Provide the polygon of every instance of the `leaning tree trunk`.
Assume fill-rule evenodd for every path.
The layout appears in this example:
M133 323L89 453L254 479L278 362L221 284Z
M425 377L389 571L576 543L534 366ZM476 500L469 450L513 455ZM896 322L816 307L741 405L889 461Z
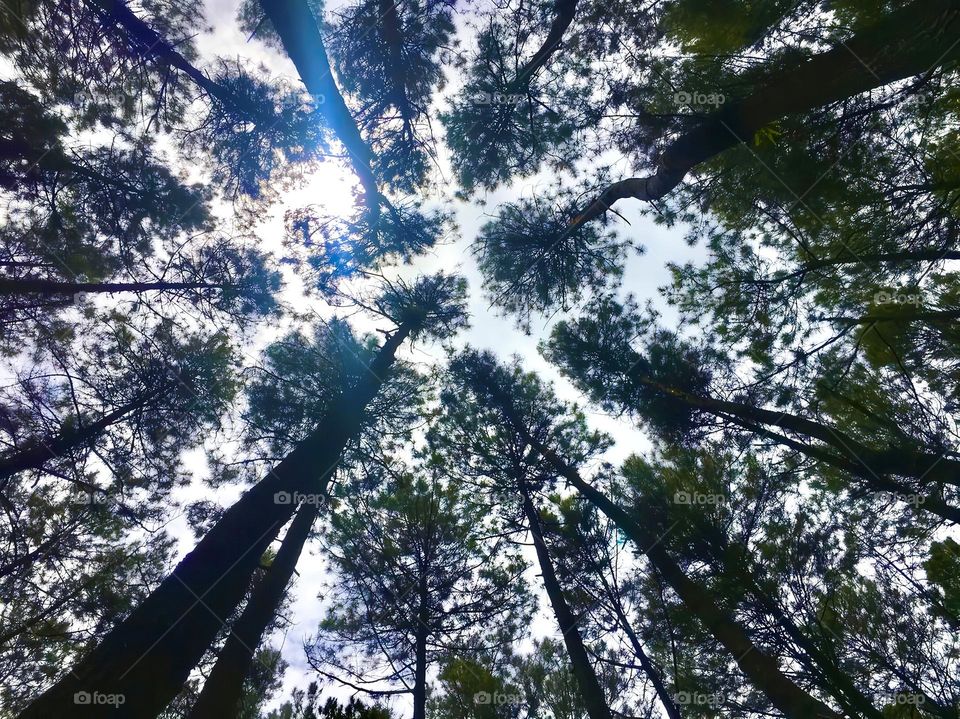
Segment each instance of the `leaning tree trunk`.
M254 588L242 613L232 626L231 631L203 688L189 715L189 719L217 719L234 715L243 693L244 683L250 672L256 650L281 603L317 514L319 505L314 502L301 505L285 535L277 555L263 578Z
M323 493L347 442L360 431L364 407L377 393L394 360L396 350L413 329L411 324L402 324L384 344L356 387L338 396L313 432L231 507L175 569L125 620L113 628L87 656L20 714L21 719L46 719L50 717L103 717L103 705L75 704L74 695L79 692L122 695L125 703L110 716L155 718L180 690L191 671L244 598L262 554L297 507L277 501L277 493Z
M646 653L636 633L631 626L618 597L611 596L611 602L621 627L624 631L644 672L654 686L657 695L669 718L670 719L682 719L682 715L674 698L669 691L664 681L661 673Z
M208 289L223 290L230 286L225 284L198 282L145 281L139 282L73 282L29 277L27 278L0 278L0 295L39 295L47 297L69 296L84 293L110 294L115 293L133 293L153 291L165 292L192 289Z
M515 77L507 87L507 93L517 93L527 86L534 74L546 64L558 49L563 39L564 34L572 23L576 13L577 5L577 0L554 0L554 15L546 37L544 41L532 58L519 69Z
M726 536L720 528L710 523L700 526L706 537L700 543L704 550L719 562L725 573L729 573L745 591L754 597L765 612L773 618L802 652L800 660L812 673L816 674L823 689L831 694L848 712L870 719L884 719L882 714L854 683L850 676L840 668L834 658L823 651L784 611L777 600L761 586L749 560L745 561L738 557L731 560L725 553L727 545Z
M86 0L87 4L99 11L105 20L122 27L128 40L142 56L144 60L155 60L180 70L208 94L231 109L244 115L253 122L270 126L277 124L281 118L270 115L263 115L256 105L238 96L229 89L209 78L177 51L174 45L154 30L130 10L125 0Z
M533 504L527 484L521 478L520 487L523 509L533 540L545 588L560 629L585 708L590 719L613 719L595 671L591 664L581 636L576 626L577 620L568 605L555 571L543 535L538 514Z
M686 607L732 655L740 668L756 687L765 693L772 703L790 719L838 719L839 715L822 702L799 687L781 671L776 660L754 644L743 628L729 611L719 606L710 591L687 576L666 551L655 534L645 529L624 510L583 479L577 471L552 450L534 437L528 428L517 416L511 400L499 388L488 383L487 388L509 422L523 439L552 465L556 471L574 486L595 506L615 523L645 554L654 567L677 594Z
M378 0L378 6L380 22L379 31L382 42L386 45L388 56L388 69L391 100L397 108L403 121L405 130L409 131L414 118L414 114L407 91L406 65L403 56L404 36L396 0Z
M32 441L18 451L0 456L0 487L19 472L31 469L40 469L49 461L87 444L99 437L107 428L121 421L127 416L146 406L150 402L169 390L172 385L166 384L161 387L117 408L94 421L82 426L65 430L55 436Z
M906 78L925 74L960 55L960 2L956 0L920 0L901 7L832 49L770 73L750 95L705 118L701 125L672 141L659 156L655 173L649 176L630 178L612 184L577 217L568 233L583 223L601 217L617 200L629 198L651 201L661 198L678 186L687 174L699 165L741 142L749 143L758 130L785 116L809 112L815 109Z
M286 52L295 65L305 87L317 100L319 109L323 112L332 129L349 154L351 163L363 187L368 210L375 219L378 213L381 198L376 177L372 168L373 154L361 135L356 123L335 81L317 21L305 0L260 0L260 5L279 36Z
M695 395L678 388L665 385L635 369L630 374L635 381L686 405L691 409L700 410L719 417L731 415L750 422L775 426L823 442L849 461L861 465L864 470L881 474L895 474L920 480L940 482L960 486L960 462L943 457L943 455L904 445L891 445L882 451L866 446L839 428L780 410L771 410L748 404L718 399L710 396Z
M719 413L716 416L730 421L757 435L771 440L783 446L799 452L811 458L845 471L857 477L873 492L894 494L904 500L912 500L909 505L916 509L932 513L952 522L960 524L960 508L948 504L934 489L924 494L918 492L908 485L872 469L858 458L850 459L840 456L821 447L798 441L767 429L761 425L747 421L738 416ZM884 467L889 471L888 465L879 465Z

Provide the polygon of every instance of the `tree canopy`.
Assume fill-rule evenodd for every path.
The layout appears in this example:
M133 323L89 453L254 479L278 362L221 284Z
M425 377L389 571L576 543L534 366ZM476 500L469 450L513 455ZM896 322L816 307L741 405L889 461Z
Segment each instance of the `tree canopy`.
M960 1L488 0L237 0L204 4L150 0L12 0L0 10L0 719L131 717L137 719L699 719L960 719Z

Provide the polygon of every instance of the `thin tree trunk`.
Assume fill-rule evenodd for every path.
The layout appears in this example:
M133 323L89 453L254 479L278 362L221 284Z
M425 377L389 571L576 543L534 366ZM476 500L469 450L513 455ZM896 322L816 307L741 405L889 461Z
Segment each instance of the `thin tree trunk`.
M232 626L231 631L203 688L189 715L189 719L219 719L234 715L243 693L244 682L250 673L256 651L268 626L277 612L318 512L319 506L316 502L301 504L275 558L265 575L255 587L241 615Z
M0 648L13 639L44 620L51 615L57 612L85 590L102 578L95 575L53 602L46 608L25 620L18 625L0 632Z
M748 97L728 105L705 119L701 125L671 142L658 158L656 172L651 176L630 178L612 184L574 220L573 227L601 216L618 200L632 198L647 201L659 199L678 186L687 174L701 163L742 142L750 143L758 130L785 116L803 113L903 79L926 73L960 54L956 39L960 34L960 4L955 0L919 0L901 7L831 50L769 74Z
M125 620L112 629L92 651L19 715L23 719L46 719L50 717L95 717L103 713L101 708L73 703L74 693L84 691L124 695L123 716L155 717L179 691L193 668L244 597L264 551L296 509L292 504L276 502L276 493L324 493L346 443L361 430L363 409L378 391L393 363L397 349L414 327L406 322L386 341L356 387L338 397L313 432L235 503L169 575Z
M279 35L288 54L296 66L307 89L315 98L317 105L346 149L366 195L366 202L372 217L376 219L382 199L372 167L372 154L362 138L350 112L335 82L316 20L307 4L301 0L263 0L260 4ZM238 97L228 89L211 80L179 53L174 46L136 16L122 0L86 0L123 29L145 57L152 57L180 70L211 96L242 114L256 124L271 127L281 122L279 117L261 114L258 108Z
M24 448L0 457L0 488L17 473L31 469L41 469L48 461L87 444L98 437L109 427L117 423L128 415L144 407L170 389L171 385L167 384L162 387L120 407L108 413L91 423L65 430L55 436L29 442Z
M415 677L413 693L413 719L426 719L426 702L427 688L426 684L427 672L427 638L429 630L429 616L428 607L429 595L425 580L422 577L420 589L420 604L417 618L418 622L415 635Z
M706 536L700 541L701 546L721 564L724 572L730 574L757 600L764 611L774 618L792 640L806 655L799 658L811 671L819 675L822 686L849 712L872 719L884 719L882 714L839 667L832 657L823 652L815 642L801 630L791 617L786 615L776 600L761 587L749 560L745 561L738 557L730 561L725 554L728 545L725 533L718 527L709 523L700 527Z
M960 260L960 251L940 249L931 249L890 253L879 253L873 254L867 253L857 256L828 258L810 261L799 268L798 272L811 271L846 264L902 264L911 262Z
M840 316L824 318L825 320L847 325L859 325L892 322L922 322L931 323L957 320L960 316L960 310L900 312L893 310L889 312L874 312L858 317L846 317Z
M663 680L662 675L647 654L624 612L618 597L611 597L612 603L622 628L627 636L645 674L650 680L665 711L670 719L682 719L682 715L674 699Z
M59 296L83 293L113 293L159 291L171 291L189 289L225 289L229 285L200 282L171 282L163 281L141 282L73 282L35 278L0 278L0 296L5 295L37 294L45 296Z
M858 477L872 490L879 493L888 493L896 496L903 501L909 501L911 506L937 515L952 522L960 524L960 508L950 505L933 492L925 494L918 493L910 486L894 480L884 475L874 472L859 462L840 457L822 448L809 445L786 437L734 416L727 419L760 436L765 437L781 445L799 452L807 456L848 472Z
M29 567L45 555L49 553L67 535L82 523L79 519L67 526L63 527L32 550L0 567L0 579L9 575L24 567Z
M368 210L376 216L381 198L376 178L372 169L373 159L372 153L362 137L351 113L335 81L324 43L315 19L305 0L261 0L261 6L278 34L288 55L293 62L306 88L314 97L333 130L349 154L351 162L364 189Z
M496 386L488 385L492 396L514 428L527 443L544 457L557 471L624 532L648 558L653 566L673 589L687 608L730 653L740 668L756 687L765 693L774 705L790 719L838 719L838 714L795 684L780 669L775 659L769 656L754 644L730 612L717 604L712 594L700 584L690 579L666 552L655 534L646 530L625 511L584 480L575 469L562 460L556 453L535 438L528 429L517 417L511 401Z
M378 0L378 5L381 23L380 28L380 35L388 51L388 70L392 100L398 109L403 120L405 126L408 130L414 117L406 90L405 65L403 59L403 36L399 14L397 10L397 0Z
M560 629L571 663L581 696L590 719L613 719L597 676L590 662L579 631L576 626L577 622L565 599L562 588L556 575L542 531L538 514L525 481L520 480L520 492L522 497L523 509L534 544L545 588Z
M515 78L508 86L508 92L517 92L524 88L535 73L544 66L558 49L566 31L572 23L576 12L577 0L554 0L554 16L546 38L541 46L530 60L519 69Z
M742 403L721 400L711 397L691 394L679 389L664 385L636 370L632 374L633 379L681 402L691 408L703 410L716 416L731 415L752 422L779 427L820 441L831 447L851 463L877 475L895 474L929 482L934 481L960 486L960 463L942 456L902 446L892 446L885 450L874 450L837 428L782 411L770 410Z
M87 0L88 4L102 12L104 16L124 29L127 35L144 58L153 58L181 71L208 94L232 109L239 112L257 124L273 125L280 119L272 115L266 116L261 115L259 109L251 103L244 101L228 89L215 82L194 66L167 40L161 36L133 13L124 0Z

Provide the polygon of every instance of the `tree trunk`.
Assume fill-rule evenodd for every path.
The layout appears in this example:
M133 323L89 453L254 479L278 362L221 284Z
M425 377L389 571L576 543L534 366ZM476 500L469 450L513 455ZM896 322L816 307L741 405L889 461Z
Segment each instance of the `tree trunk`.
M105 17L123 28L130 40L145 59L154 58L181 71L208 94L230 108L241 113L255 123L270 126L276 124L279 118L272 115L263 116L253 104L244 101L229 90L210 79L206 75L193 65L168 41L151 28L131 11L124 0L86 0L90 5L103 13Z
M728 546L726 534L718 526L708 523L699 526L705 537L699 543L722 567L723 572L732 575L742 587L758 601L763 610L775 620L805 655L799 658L813 673L819 674L821 686L833 696L848 712L872 719L884 719L882 714L851 680L849 676L837 665L832 656L828 656L783 610L777 600L761 587L749 559L738 557L730 559L726 553Z
M564 34L571 24L575 16L577 5L577 0L554 0L554 16L546 38L541 46L530 60L523 67L519 69L516 76L507 87L509 93L518 92L525 88L534 74L546 64L559 47Z
M278 493L323 493L346 443L360 430L363 410L378 391L393 362L396 350L414 327L405 323L385 342L357 387L339 395L312 433L235 503L161 584L125 620L111 630L97 646L54 685L21 713L21 719L46 719L50 717L101 717L103 708L73 702L76 691L123 695L125 702L115 716L155 717L179 691L193 668L244 597L262 554L297 507L277 500Z
M655 690L660 701L670 719L682 719L682 715L674 699L663 680L662 675L645 651L623 610L618 597L610 597L621 626L628 638L636 656L644 672L654 686Z
M117 423L130 414L144 407L150 402L163 394L172 387L168 384L122 406L86 425L65 430L55 436L29 442L27 447L0 457L0 488L13 476L22 471L42 468L46 462L89 443L103 433L110 426Z
M288 55L293 62L306 88L314 97L334 132L349 154L351 162L365 192L368 209L375 217L379 209L380 197L377 181L372 169L372 153L364 141L336 83L323 40L318 28L317 22L305 0L261 0L261 6L278 34Z
M859 477L873 492L893 494L915 508L935 514L954 523L960 524L960 508L950 505L934 492L923 494L917 492L910 486L874 472L858 461L851 461L820 448L800 442L771 431L763 427L734 416L727 419L755 434L772 440L772 441Z
M741 142L750 143L757 131L784 116L803 113L903 79L927 73L960 54L956 39L960 34L960 3L956 0L919 0L901 7L831 50L818 54L795 65L770 73L747 98L729 104L705 119L701 125L671 142L658 158L656 172L651 176L630 178L612 184L573 221L572 228L601 216L618 200L628 198L650 201L659 199L678 186L687 174L697 166Z
M536 439L516 415L509 397L505 396L496 386L487 385L492 396L514 428L529 445L538 452L566 479L626 534L648 558L653 566L673 589L687 608L730 653L740 668L756 687L765 693L773 704L790 719L840 719L838 714L795 684L780 669L776 660L757 647L729 611L720 607L707 589L687 577L659 543L660 538L649 532L601 492L582 479L577 471L541 442Z
M932 323L952 321L960 319L960 310L928 311L902 312L896 307L887 312L875 312L858 317L846 317L840 316L824 318L829 321L847 325L859 325L892 322L919 322Z
M405 65L403 59L403 37L400 19L397 9L397 0L377 0L381 22L380 29L381 38L388 50L388 71L392 100L399 112L408 131L413 118L413 113L406 90Z
M305 85L350 156L350 160L365 192L368 209L374 219L378 216L381 198L372 168L372 154L363 140L335 82L316 20L307 4L301 0L262 0L261 5L280 37L285 49L297 68ZM241 113L256 124L272 127L281 120L276 116L263 116L256 107L238 97L228 89L211 80L176 51L174 46L137 17L122 0L86 0L123 29L145 57L152 57L180 70L210 95L229 107Z
M807 272L840 265L851 264L901 264L928 261L935 262L960 259L960 251L943 249L931 249L890 253L864 254L860 256L838 257L812 260L799 268L795 273Z
M565 599L562 588L557 577L543 536L537 511L533 504L526 482L520 479L520 488L524 511L533 540L545 588L560 629L586 710L590 719L613 719L595 672L590 662L579 631L576 626L577 622Z
M876 475L895 474L929 482L934 481L960 486L960 463L937 454L922 451L912 447L892 446L885 450L875 450L863 444L838 428L779 410L771 410L742 403L721 400L706 396L695 395L662 384L638 371L631 373L636 382L644 384L694 409L700 409L716 416L732 415L746 421L779 427L821 441L832 448L851 464Z
M319 505L315 502L302 504L286 534L277 555L263 578L255 587L241 615L236 621L200 694L189 715L189 719L218 719L234 715L243 693L243 687L252 665L255 653L268 626L278 610L318 512Z
M415 636L415 677L413 693L413 719L426 719L427 673L427 642L429 617L426 603L428 599L426 586L421 583L420 600L420 608L418 614L418 623Z
M224 289L229 285L198 282L171 282L163 281L141 282L73 282L35 278L0 278L0 295L12 295L35 294L46 296L56 296L73 295L81 293L112 293L158 291L171 291L189 289Z

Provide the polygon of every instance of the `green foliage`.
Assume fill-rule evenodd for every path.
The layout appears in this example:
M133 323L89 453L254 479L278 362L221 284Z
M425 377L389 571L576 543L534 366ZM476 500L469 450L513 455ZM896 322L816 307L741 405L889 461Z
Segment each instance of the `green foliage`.
M664 14L663 21L666 32L687 51L706 54L733 53L753 45L788 11L796 12L795 3L779 0L768 2L735 2L724 0L717 2L706 0L680 0L669 4Z
M294 689L292 693L292 699L283 703L280 708L263 715L263 719L392 719L393 715L388 708L376 705L368 705L353 697L345 705L330 697L321 706L320 702L317 682L311 682L306 691Z
M550 202L538 196L533 199L501 205L498 216L482 227L472 249L484 278L484 288L491 297L493 305L517 316L520 323L528 328L531 314L567 309L591 293L600 292L616 284L622 274L621 266L628 245L603 229L591 224L578 225L574 216L577 200L571 197L562 197Z
M525 616L526 591L516 582L522 566L517 556L499 544L484 540L493 527L485 507L453 484L442 484L434 471L419 469L413 474L402 470L390 472L385 485L339 504L326 539L334 560L335 576L330 595L332 605L307 653L313 666L347 677L346 681L363 681L364 672L347 664L348 650L370 666L366 670L392 684L400 683L425 691L414 676L424 660L430 666L444 657L451 647L508 645ZM418 659L417 648L422 641L424 656Z
M673 441L682 441L697 427L699 420L685 398L706 395L711 382L710 355L694 347L671 332L658 330L647 333L645 354L638 353L630 347L638 335L646 329L631 300L625 306L610 297L601 297L589 305L583 316L576 320L558 322L545 349L547 356L595 401L611 411L633 413L642 418L659 435Z
M409 192L426 184L436 152L428 111L433 92L445 84L442 62L443 49L449 47L454 29L451 8L444 2L416 2L395 4L396 27L384 11L384 3L377 0L366 0L342 10L331 38L331 51L343 89L348 95L355 96L365 109L361 129L370 140L376 159L376 169L383 181L399 191Z
M415 692L435 719L581 719L588 711L562 642L540 636L523 543L534 515L595 673L617 716L671 716L669 693L685 717L791 715L746 678L700 609L716 603L790 681L847 717L954 717L960 699L958 487L960 104L954 3L835 0L496 1L465 8L447 0L355 0L334 8L303 0L324 41L296 62L255 1L241 2L237 27L218 28L217 42L250 37L237 59L212 56L202 6L186 2L19 1L0 12L0 372L0 716L14 716L55 682L102 668L94 646L138 641L145 626L128 623L147 596L172 597L168 572L183 555L182 527L200 540L217 527L236 539L261 505L235 517L220 504L265 465L277 468L305 439L357 426L332 466L318 537L329 562L326 615L306 651L316 676L379 694ZM470 245L488 300L529 333L537 316L558 319L541 352L569 382L554 386L519 360L452 345L468 323L469 289L454 269L419 277L399 265L433 263L425 255L468 223L484 192L490 216ZM388 707L330 699L315 681L266 713L288 665L268 643L260 648L237 715L246 719L390 719ZM669 264L669 284L645 305L615 291L640 287L624 270L651 220L700 245L694 262ZM634 542L617 542L614 524L589 500L592 486L641 524L676 568L674 576ZM351 208L292 193L369 160L375 181L359 182ZM184 716L242 604L239 598L196 667L172 665L188 681L161 716ZM326 97L309 98L293 71L330 61ZM707 602L679 593L676 572L704 590ZM241 542L223 542L206 559L239 556ZM261 552L255 580L275 558L275 545ZM438 343L448 349L447 363L423 360ZM606 418L579 408L576 397L591 401ZM428 344L411 357L400 342ZM181 661L147 652L143 662Z
M438 676L439 696L431 700L430 715L433 719L511 719L520 716L520 702L513 700L520 696L517 689L478 661L456 656L445 662Z
M528 4L507 4L505 9L514 15L511 21L495 14L479 29L476 50L467 61L465 84L451 100L449 107L440 114L461 192L467 196L480 189L491 189L514 178L532 175L544 163L565 166L575 158L574 141L583 111L579 109L588 90L574 79L576 57L561 53L548 71L521 78L516 77L523 66L524 55L532 55L537 48L538 32L548 27L553 8L549 2Z
M930 548L930 558L923 564L930 582L937 586L942 594L942 612L949 621L956 626L960 619L960 545L950 537L942 541L933 543Z

